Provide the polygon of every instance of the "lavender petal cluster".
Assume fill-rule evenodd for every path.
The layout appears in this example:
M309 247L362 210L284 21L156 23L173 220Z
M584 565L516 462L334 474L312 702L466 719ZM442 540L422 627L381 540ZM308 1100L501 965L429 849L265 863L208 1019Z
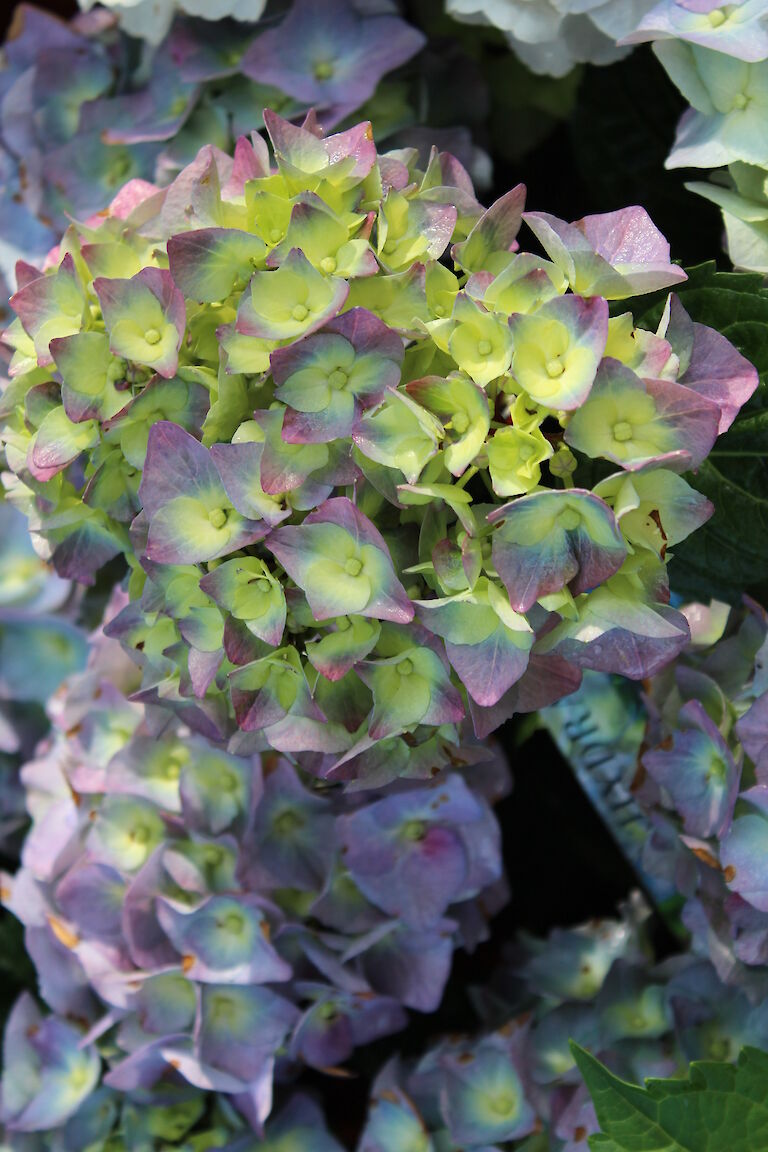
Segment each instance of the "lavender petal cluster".
M352 793L317 780L295 757L235 756L184 729L164 712L127 699L137 682L136 668L114 641L96 638L87 670L71 680L50 706L54 732L21 771L31 820L19 872L2 880L3 902L24 923L26 947L36 966L41 997L66 1024L46 1023L36 1059L41 1065L39 1092L18 1106L10 1089L4 1094L4 1119L12 1131L54 1128L67 1118L61 1110L46 1112L48 1060L65 1062L70 1103L94 1083L102 1057L106 1063L104 1086L121 1093L197 1088L219 1092L257 1129L270 1113L273 1081L284 1081L301 1065L326 1070L345 1064L356 1047L404 1028L408 1010L427 1013L438 1007L457 947L472 948L487 935L487 916L505 900L498 827L490 805L508 789L507 769L480 749L456 750L452 765L429 780ZM11 1022L8 1043L16 1044L17 1021L38 1010L26 999ZM12 1079L16 1060L12 1048L6 1062Z
M296 0L282 19L261 19L263 3L246 2L212 5L187 0L183 6L152 0L121 5L125 32L115 31L114 14L100 6L67 23L32 5L19 5L4 51L0 79L0 275L11 285L17 259L40 262L73 216L81 221L103 210L130 178L166 183L208 143L229 151L238 137L260 127L256 112L267 104L294 118L314 107L330 128L372 98L382 77L416 55L425 38L388 8L345 0ZM140 50L130 34L149 35L154 47Z

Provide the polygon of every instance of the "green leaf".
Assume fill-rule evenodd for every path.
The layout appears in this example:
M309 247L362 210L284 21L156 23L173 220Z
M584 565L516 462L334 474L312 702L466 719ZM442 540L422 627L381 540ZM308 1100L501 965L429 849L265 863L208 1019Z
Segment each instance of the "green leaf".
M768 292L760 275L718 271L712 262L688 270L690 279L676 291L693 320L711 326L728 338L757 368L761 383L729 431L719 438L709 456L697 473L686 478L715 504L715 514L707 524L675 548L669 574L673 590L681 594L707 598L713 596L736 603L745 590L759 598L768 592ZM647 311L637 320L643 327L656 328L666 294L657 295L648 309L648 299L642 302Z
M754 1152L768 1147L768 1054L754 1048L744 1048L736 1065L712 1062L694 1062L690 1067L688 1078L647 1080L644 1088L627 1083L615 1076L588 1052L571 1042L573 1054L592 1098L602 1131L588 1139L592 1152Z

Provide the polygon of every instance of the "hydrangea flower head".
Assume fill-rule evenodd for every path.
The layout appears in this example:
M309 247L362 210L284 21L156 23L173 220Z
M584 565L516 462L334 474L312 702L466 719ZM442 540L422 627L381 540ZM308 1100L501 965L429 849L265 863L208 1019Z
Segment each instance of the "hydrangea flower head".
M107 627L142 667L141 702L162 703L193 729L237 755L267 749L313 755L316 776L332 779L380 778L380 749L394 778L416 749L442 765L466 715L482 736L516 710L529 710L575 687L585 665L643 677L685 643L688 625L667 603L666 543L695 529L709 510L675 474L699 465L755 386L756 375L722 337L690 322L676 301L657 332L638 332L629 312L609 320L609 301L676 285L685 275L670 259L669 246L640 206L570 223L524 209L524 188L514 189L484 211L459 161L434 149L424 170L410 152L379 154L367 122L328 136L312 113L300 126L266 109L272 157L259 137L239 139L233 158L207 145L166 189L132 180L99 219L72 224L41 272L23 265L7 340L12 351L2 433L17 492L62 576L91 583L105 560L121 554L129 566L128 602ZM607 461L613 475L597 493L573 485L578 458ZM524 222L550 258L519 250Z

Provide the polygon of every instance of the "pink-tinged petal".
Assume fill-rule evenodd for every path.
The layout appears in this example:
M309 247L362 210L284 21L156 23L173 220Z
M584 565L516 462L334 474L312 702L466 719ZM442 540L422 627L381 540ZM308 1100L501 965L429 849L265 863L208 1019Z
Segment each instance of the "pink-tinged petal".
M654 400L660 419L674 430L681 449L689 454L692 468L697 468L710 452L717 436L720 416L719 408L714 402L681 385L666 380L647 380L646 385L647 392Z
M221 188L231 176L233 163L230 157L212 145L205 145L194 160L182 170L165 191L160 216L160 225L163 235L171 236L189 229L217 226L221 223Z
M134 178L124 185L110 203L108 210L108 217L124 220L131 218L135 211L154 197L164 196L164 190L143 179Z
M360 890L378 907L411 928L422 930L431 928L442 918L448 905L461 896L468 879L474 834L488 834L482 808L459 775L451 774L437 787L428 787L389 796L337 820L345 865Z
M730 823L739 788L740 772L720 732L707 715L700 701L690 699L680 711L679 720L682 727L673 734L671 746L655 748L645 754L642 763L653 779L664 789L674 808L682 817L685 833L707 839L711 836L722 837Z
M644 208L636 206L614 212L588 217L570 224L546 213L530 212L523 216L550 257L567 276L574 290L583 295L602 295L609 299L622 299L638 293L650 292L679 283L687 279L685 272L671 263L669 246L663 236L653 224Z
M320 719L290 714L265 730L265 737L271 747L278 751L289 753L313 752L325 754L337 754L347 750L352 740L343 726Z
M257 519L262 518L268 525L275 526L291 514L291 508L263 490L261 478L261 465L264 448L262 441L230 444L214 444L211 449L211 456L228 497L237 511L246 518Z
M488 581L477 583L473 594L464 594L441 601L421 601L418 613L427 628L444 639L449 660L475 702L485 707L493 706L525 672L534 638L534 632L523 618L514 616L501 590L491 588L492 600L486 590Z
M209 228L179 233L168 241L167 249L171 276L186 298L202 302L216 302L224 300L239 286L244 287L256 267L262 267L267 248L258 236L235 229Z
M55 570L62 577L89 586L95 583L98 571L104 564L123 551L124 543L117 532L110 526L105 517L94 514L78 525L59 543L55 546L52 558Z
M314 615L319 620L349 613L406 623L413 618L414 609L395 573L386 543L374 525L346 497L337 497L327 501L307 517L302 525L279 528L268 537L268 546L292 578L305 592Z
M63 407L57 407L50 410L40 425L28 455L28 467L35 479L45 482L64 469L83 452L98 444L99 436L98 422L93 419L74 424L68 417Z
M603 501L586 490L571 489L562 491L541 492L520 498L494 511L488 519L494 523L501 521L501 526L493 535L492 553L494 566L506 586L512 607L518 612L526 612L540 598L569 586L575 595L603 583L618 570L626 555L626 547L612 511Z
M737 351L727 338L716 330L696 322L693 326L694 339L690 362L685 372L679 378L680 383L717 404L720 410L719 435L730 427L741 408L756 390L759 380L757 369Z
M86 308L86 298L78 277L72 255L67 253L56 270L48 274L29 280L10 298L10 305L18 316L24 329L33 340L39 365L46 366L53 362L49 349L51 340L72 335L80 331L84 323Z
M296 507L301 509L312 508L322 501L334 486L354 483L357 473L348 449L340 445L328 447L324 444L308 444L303 448L288 441L281 433L286 409L278 407L268 410L256 410L252 418L264 433L264 439L260 470L261 482L266 493L276 498L288 492Z
M573 410L581 406L589 394L605 350L608 334L608 303L598 296L586 298L570 294L547 301L532 315L517 314L509 318L515 344L512 371L518 383L536 402L553 409Z
M490 707L479 706L470 696L469 704L474 730L478 739L484 739L514 715L534 712L551 705L578 690L582 680L582 671L560 655L543 655L532 651L525 673L496 704Z
M583 234L595 252L614 266L641 264L664 264L669 262L670 247L664 236L654 225L645 209L639 206L634 206L608 213L587 216L576 222L576 226Z
M682 614L662 603L646 604L623 598L605 585L591 593L579 609L579 620L561 622L538 643L537 648L543 654L556 653L578 667L613 673L634 680L641 680L653 675L669 664L685 647L690 637L687 621Z
M110 348L115 355L150 367L161 376L170 378L174 376L178 367L178 356L186 326L186 308L183 294L176 287L169 272L160 268L146 267L130 279L110 279L99 277L94 282L94 290L98 298L110 338Z
M195 563L229 553L264 537L269 529L266 523L245 519L230 505L209 450L173 422L159 421L150 428L146 461L138 493L149 523L146 557L159 563Z
M523 210L527 191L525 185L520 184L505 194L486 210L471 230L466 240L453 246L451 254L454 261L467 271L478 272L489 268L496 258L514 250L516 240L523 218Z
M219 477L208 450L195 438L171 421L159 421L150 428L147 452L139 493L145 513L150 517L173 499L183 496L204 498L208 491L220 485Z
M652 462L680 471L698 467L712 448L718 433L720 410L714 402L682 385L665 380L643 380L619 361L606 357L602 362L587 401L571 416L564 439L572 447L592 457L605 457L630 470L638 469Z
M278 163L303 172L317 172L344 161L353 163L348 169L345 164L344 171L348 178L360 182L370 173L376 161L377 155L370 122L363 122L346 131L323 139L304 128L293 125L268 108L264 110L264 120ZM263 36L258 39L263 43Z
M223 198L230 201L243 195L245 186L250 180L268 177L270 173L270 162L268 146L262 136L257 132L253 132L250 138L242 136L236 141L231 176L222 189Z
M476 645L457 645L446 641L446 650L449 660L475 702L483 707L493 706L524 675L529 659L529 651L516 645L508 636L501 624L498 629L487 639Z
M290 408L286 409L281 432L284 442L288 444L329 444L335 441L349 437L357 430L361 414L357 409L353 397L346 396L341 398L335 397L324 411L311 413L298 412Z

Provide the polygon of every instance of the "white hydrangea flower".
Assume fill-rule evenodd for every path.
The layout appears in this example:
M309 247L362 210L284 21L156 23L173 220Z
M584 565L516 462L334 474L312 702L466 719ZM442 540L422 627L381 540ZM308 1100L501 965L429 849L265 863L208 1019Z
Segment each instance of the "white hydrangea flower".
M551 0L447 0L447 12L459 20L492 25L506 33L516 41L532 44L542 44L557 37L562 21L562 14Z
M670 77L691 106L680 121L673 149L666 163L667 168L698 167L713 168L740 161L755 165L768 165L768 61L748 63L731 56L676 40L662 40L654 43L654 51Z
M229 17L242 21L255 22L260 18L266 5L266 0L79 0L81 9L88 11L98 3L115 12L124 31L130 35L145 40L154 45L160 44L168 31L177 10L192 16L213 20Z
M590 10L590 18L601 32L616 42L622 41L635 30L653 6L656 0L604 0Z
M756 62L768 58L768 0L735 0L725 5L716 0L661 0L657 5L638 22L636 27L627 38L627 42L636 43L652 40L679 39L724 53L748 62Z
M493 25L505 33L513 50L532 71L562 77L577 63L607 64L621 59L628 51L615 41L631 33L656 0L447 0L447 12L459 20Z

